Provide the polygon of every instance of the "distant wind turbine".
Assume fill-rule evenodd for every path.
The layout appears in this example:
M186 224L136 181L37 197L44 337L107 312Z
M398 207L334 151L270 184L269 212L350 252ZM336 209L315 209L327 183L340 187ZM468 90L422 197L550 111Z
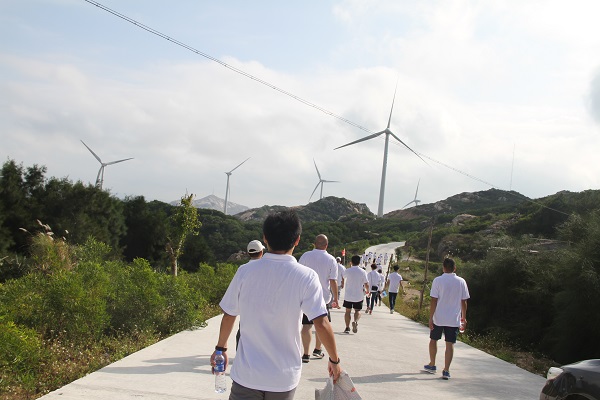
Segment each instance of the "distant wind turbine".
M224 214L227 215L227 213L228 199L230 190L229 181L230 177L232 174L232 172L243 164L251 158L249 157L230 171L229 172L225 172L227 176L227 180L226 191L224 209Z
M316 162L313 158L313 160L319 179L319 181L315 187L309 199L309 203L312 198L312 197L319 186L320 185L321 186L320 193L320 199L322 199L323 191L323 184L326 183L337 183L340 181L334 181L326 180L322 179L321 175L316 164Z
M400 139L390 130L390 126L393 109L397 87L397 83L396 85L391 110L386 129L382 131L373 134L336 148L334 150L372 139L385 133L385 144L383 162L381 181L378 210L377 217L383 216L383 208L385 191L385 187L387 164L387 159L389 143L389 137L391 136L412 152L424 162L426 163L421 156L420 156Z
M102 189L103 185L104 175L104 170L106 166L111 165L129 160L134 159L132 158L128 158L120 160L104 163L100 158L100 157L93 152L90 147L88 147L81 139L81 141L84 145L100 163L102 165L101 166L98 173L95 185L99 188Z
M419 205L418 204L422 201L417 199L419 186L420 182L420 179L419 179L416 190L414 199L408 203L403 207L402 207L403 209L407 207L409 205L413 203L415 204L415 207Z

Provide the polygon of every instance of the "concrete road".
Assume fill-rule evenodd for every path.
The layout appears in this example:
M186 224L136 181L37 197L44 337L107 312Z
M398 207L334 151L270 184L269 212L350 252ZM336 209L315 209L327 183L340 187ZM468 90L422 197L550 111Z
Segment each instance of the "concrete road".
M452 379L447 381L441 379L440 374L432 375L420 371L428 360L428 328L396 314L391 315L384 304L374 310L372 315L362 315L357 333L344 334L343 310L332 310L332 320L343 368L351 376L360 395L366 400L403 399L537 399L546 379L461 343L457 343L451 369ZM44 400L59 400L186 399L226 399L229 392L217 395L214 391L214 379L210 371L209 358L216 342L220 321L220 316L209 319L207 327L198 330L182 332L127 357L43 397ZM302 379L297 389L295 398L299 400L313 400L315 388L323 389L327 375L326 360L312 360L303 366ZM235 362L235 339L229 340L230 358ZM443 365L444 344L440 343L437 365Z

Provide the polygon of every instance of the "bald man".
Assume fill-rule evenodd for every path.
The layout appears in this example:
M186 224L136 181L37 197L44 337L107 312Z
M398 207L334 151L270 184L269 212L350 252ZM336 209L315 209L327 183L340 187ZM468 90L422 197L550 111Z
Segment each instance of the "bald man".
M315 248L301 256L299 263L312 269L318 274L320 282L322 286L324 300L327 305L329 322L331 320L329 309L332 307L338 308L338 289L337 285L338 269L337 263L334 257L327 252L328 242L327 236L323 234L316 235L314 244ZM303 315L302 325L302 334L301 334L304 350L302 361L306 364L310 359L309 352L311 340L311 334L313 322ZM315 333L315 347L312 354L314 358L319 359L324 357L323 353L321 349L322 344L318 334Z

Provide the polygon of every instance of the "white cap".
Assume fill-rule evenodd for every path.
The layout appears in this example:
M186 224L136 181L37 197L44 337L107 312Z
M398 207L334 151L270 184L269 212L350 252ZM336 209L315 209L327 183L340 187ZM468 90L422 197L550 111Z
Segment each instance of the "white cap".
M254 240L250 242L249 241L247 248L247 252L250 254L257 253L263 251L265 248L262 243L258 240Z
M341 260L341 258L340 257L336 257L336 261L340 262Z

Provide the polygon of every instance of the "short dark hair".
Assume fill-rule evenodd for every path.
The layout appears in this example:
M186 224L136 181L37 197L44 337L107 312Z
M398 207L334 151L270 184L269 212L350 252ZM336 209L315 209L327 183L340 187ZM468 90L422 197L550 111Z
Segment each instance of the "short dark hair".
M263 224L263 234L270 248L276 251L286 251L292 249L296 241L302 232L302 228L300 220L296 212L292 210L286 210L269 214Z
M353 255L351 259L352 266L353 265L359 265L360 261L360 256L358 255Z
M399 266L398 265L394 265L393 267L394 271L398 271L399 270Z
M371 268L372 270L376 270L377 266L375 263L372 263Z
M453 259L449 258L445 258L443 262L443 266L444 270L453 271L454 271L455 267L455 262Z

